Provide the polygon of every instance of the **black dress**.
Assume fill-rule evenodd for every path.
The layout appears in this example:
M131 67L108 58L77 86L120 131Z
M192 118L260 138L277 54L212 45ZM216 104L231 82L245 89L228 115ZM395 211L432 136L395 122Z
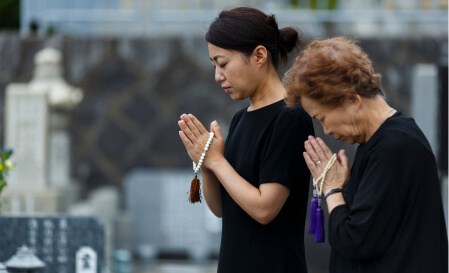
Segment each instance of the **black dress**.
M347 204L336 207L330 214L329 225L329 239L331 246L330 273L351 273L355 272L366 273L374 272L389 273L405 272L410 273L439 273L448 271L448 242L436 162L430 146L423 133L412 119L404 116L398 112L384 123L366 143L358 147L351 173L351 178L344 187L343 195Z
M236 113L231 124L225 147L225 157L237 172L252 185L258 188L261 183L277 182L290 188L290 194L279 214L271 223L264 225L257 222L238 206L222 186L221 188L222 202L222 236L218 267L218 273L262 273L307 272L303 243L310 173L302 156L304 143L308 135L313 135L313 127L311 119L305 111L298 106L292 109L287 107L283 100L254 111L247 112L246 108Z

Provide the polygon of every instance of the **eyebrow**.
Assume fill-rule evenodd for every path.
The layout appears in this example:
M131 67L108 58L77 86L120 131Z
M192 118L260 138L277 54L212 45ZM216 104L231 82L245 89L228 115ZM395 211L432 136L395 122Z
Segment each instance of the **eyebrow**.
M212 61L217 61L218 58L225 58L225 56L221 55L217 55L212 58L209 59Z

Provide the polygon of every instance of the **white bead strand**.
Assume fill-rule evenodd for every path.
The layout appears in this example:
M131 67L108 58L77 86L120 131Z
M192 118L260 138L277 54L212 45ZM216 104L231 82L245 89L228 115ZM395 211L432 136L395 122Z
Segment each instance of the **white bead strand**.
M316 189L318 196L321 196L323 188L323 186L326 176L327 172L331 169L336 160L337 156L337 154L333 154L333 155L329 161L322 174L322 175L315 180L314 178L313 181L313 185L316 186Z
M193 168L195 175L198 172L203 162L206 155L206 153L209 148L214 136L214 133L212 132L210 132L210 135L208 140L205 146L204 151L201 156L199 160L198 165L195 164L195 162L193 162Z

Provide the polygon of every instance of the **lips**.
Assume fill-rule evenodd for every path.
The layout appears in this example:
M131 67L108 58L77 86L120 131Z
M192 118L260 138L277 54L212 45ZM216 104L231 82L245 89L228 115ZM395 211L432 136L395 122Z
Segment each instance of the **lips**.
M222 87L225 91L226 93L230 93L229 92L231 88L232 87L226 86L222 86Z

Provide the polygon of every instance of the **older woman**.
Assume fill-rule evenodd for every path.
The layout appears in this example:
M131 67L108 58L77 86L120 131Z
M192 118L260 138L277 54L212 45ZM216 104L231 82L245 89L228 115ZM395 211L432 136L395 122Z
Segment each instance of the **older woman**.
M328 40L312 42L297 58L293 66L286 74L284 82L288 90L287 101L291 106L300 101L307 113L321 123L325 133L341 141L360 144L351 170L344 150L339 151L337 159L327 173L323 187L323 192L329 211L329 239L331 247L330 272L383 272L448 272L448 244L436 162L428 141L413 119L405 116L393 108L385 101L381 87L379 74L374 73L370 59L355 43L344 38L333 38ZM334 154L320 138L309 137L305 144L304 157L314 179L319 179Z

